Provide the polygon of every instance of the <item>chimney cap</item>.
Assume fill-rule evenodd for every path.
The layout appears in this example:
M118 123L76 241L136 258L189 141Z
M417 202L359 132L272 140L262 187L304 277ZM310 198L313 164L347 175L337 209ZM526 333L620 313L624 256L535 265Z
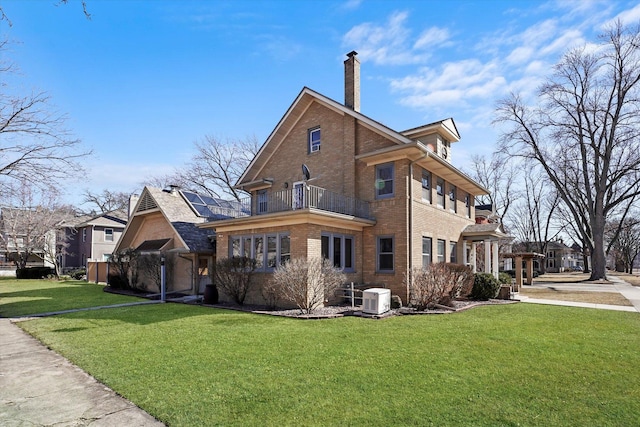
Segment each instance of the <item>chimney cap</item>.
M354 50L355 51L352 51L348 53L347 52L347 57L351 58L352 57L357 56L358 53Z

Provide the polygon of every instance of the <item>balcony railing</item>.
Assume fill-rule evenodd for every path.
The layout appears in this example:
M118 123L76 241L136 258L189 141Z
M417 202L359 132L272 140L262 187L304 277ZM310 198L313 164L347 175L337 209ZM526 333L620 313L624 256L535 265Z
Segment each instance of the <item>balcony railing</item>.
M225 212L213 212L231 218L235 218L281 212L312 208L330 212L370 219L369 203L356 198L350 197L318 187L310 185L296 184L293 189L280 190L242 199L232 208L224 209Z

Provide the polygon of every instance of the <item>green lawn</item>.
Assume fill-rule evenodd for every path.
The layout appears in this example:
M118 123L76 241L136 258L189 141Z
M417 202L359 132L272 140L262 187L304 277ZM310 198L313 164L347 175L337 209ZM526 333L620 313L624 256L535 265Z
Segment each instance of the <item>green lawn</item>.
M139 301L144 299L102 292L104 285L73 280L64 281L42 280L19 280L3 277L0 281L0 317L13 317L73 309L116 304Z
M640 315L633 313L528 304L487 306L449 315L407 316L376 320L358 318L306 321L176 304L166 304L91 311L21 322L20 326L159 419L171 426L236 425L277 426L387 425L554 426L563 425L640 426Z

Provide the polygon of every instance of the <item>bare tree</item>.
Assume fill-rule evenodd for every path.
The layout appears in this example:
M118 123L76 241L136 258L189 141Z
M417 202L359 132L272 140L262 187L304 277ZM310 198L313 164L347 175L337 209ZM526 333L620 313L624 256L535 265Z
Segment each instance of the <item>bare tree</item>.
M5 205L1 208L2 226L2 233L0 243L5 251L12 256L17 268L24 269L28 262L37 259L46 260L56 267L56 274L60 272L58 260L59 251L61 247L56 244L56 238L62 224L73 217L74 213L72 208L60 204L56 193L49 190L45 191L34 187L24 180L20 185L5 186Z
M511 231L520 243L524 251L546 254L548 243L558 236L562 230L556 220L560 199L557 192L552 186L544 173L536 168L530 168L525 171L523 178L523 193L527 196L521 198L514 207L508 219Z
M613 257L616 270L632 273L635 260L640 252L640 218L635 216L626 218L621 227L615 220L608 224L607 229L607 235L610 239L610 245L611 249L610 253ZM615 237L612 234L615 230L620 230Z
M84 173L79 160L91 152L82 149L80 140L76 139L65 126L66 116L55 111L50 102L50 98L45 92L35 92L28 94L15 94L5 85L0 93L0 177L19 182L28 182L32 185L52 189L58 187L61 181ZM4 63L0 67L0 75L13 72L13 65ZM7 42L0 43L0 53L7 50Z
M0 21L4 20L5 21L7 22L9 26L12 26L12 22L6 14L2 6L0 6ZM91 19L91 15L88 11L86 0L80 0L80 1L85 17L90 20ZM68 4L70 0L59 0L58 4Z
M322 258L302 259L298 258L289 260L274 271L272 279L272 285L278 288L281 294L281 299L295 303L303 313L310 314L315 309L322 306L325 301L334 294L337 288L346 281L346 277L341 271L334 267L330 260Z
M501 218L506 217L512 204L519 196L516 186L519 170L511 159L501 153L497 152L489 158L483 155L473 155L471 159L472 161L472 177L491 192L487 195L478 196L477 204L488 204L492 205L494 212Z
M100 193L94 193L87 189L83 193L83 204L90 204L89 212L108 213L117 210L125 210L128 208L129 198L129 194L122 192L112 191L105 189Z
M592 257L591 280L605 278L606 267L604 233L607 218L618 214L623 220L635 198L640 195L640 152L638 148L640 132L640 27L626 27L618 22L601 36L603 41L597 48L585 47L569 51L555 68L553 74L541 88L539 94L540 105L536 107L527 106L519 95L513 95L498 104L496 121L508 126L501 139L500 148L511 155L524 157L541 165L571 214L582 241L587 245Z
M145 184L154 185L162 188L168 185L177 185L195 192L219 198L231 198L239 200L243 197L244 193L234 187L237 181L255 156L260 147L255 136L244 139L224 139L212 136L205 136L203 140L194 143L196 152L188 163L173 174L151 178Z

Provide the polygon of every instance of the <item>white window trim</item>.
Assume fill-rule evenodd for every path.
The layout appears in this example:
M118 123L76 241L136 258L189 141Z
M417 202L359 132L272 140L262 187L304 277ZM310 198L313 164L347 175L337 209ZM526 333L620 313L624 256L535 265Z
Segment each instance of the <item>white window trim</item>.
M114 234L114 230L111 228L105 228L104 231L104 238L105 242L113 242L115 238ZM111 239L107 239L107 234L108 236L107 230L110 230L111 232L110 237L111 235Z
M308 130L308 152L311 153L319 152L321 148L321 129L320 127L316 127ZM315 141L314 143L313 136L316 132L319 133L319 138L316 143Z

